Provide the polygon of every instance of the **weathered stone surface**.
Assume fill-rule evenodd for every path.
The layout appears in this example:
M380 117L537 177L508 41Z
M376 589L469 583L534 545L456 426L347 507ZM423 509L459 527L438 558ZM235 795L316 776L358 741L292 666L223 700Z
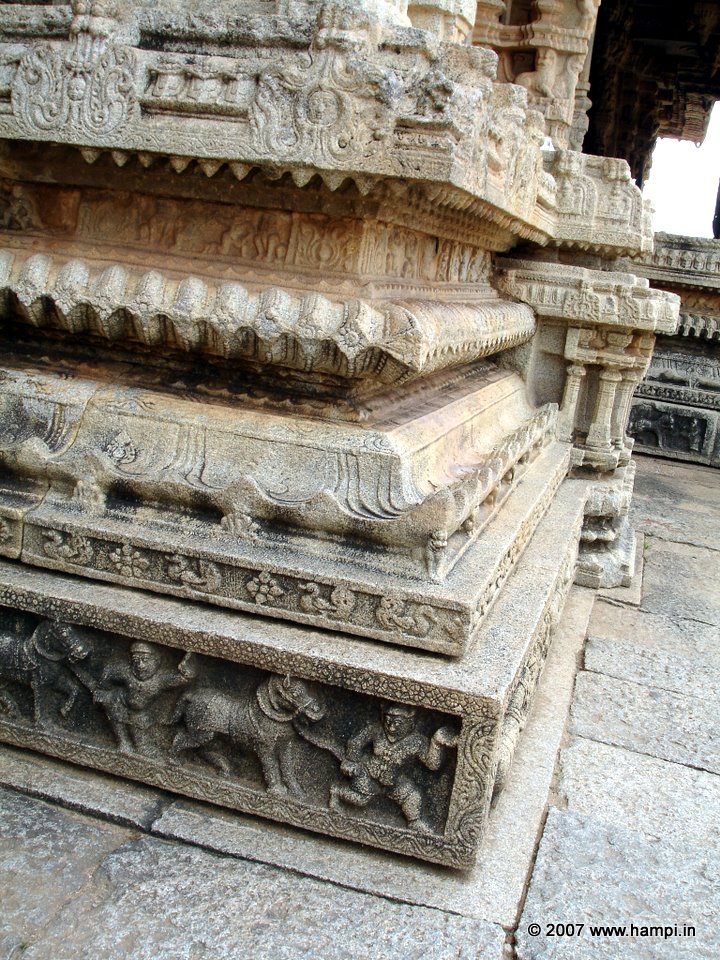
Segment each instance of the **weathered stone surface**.
M0 782L36 796L47 796L62 805L76 807L109 819L131 821L161 837L182 840L223 853L279 866L298 873L377 895L497 923L508 929L514 924L545 812L546 800L565 723L577 662L593 600L592 592L573 587L543 673L534 704L505 789L493 806L476 867L467 872L457 873L382 852L370 850L220 810L212 806L168 799L163 806L147 788L5 746L0 748Z
M634 571L630 583L626 586L606 587L598 590L598 598L612 601L617 604L639 606L642 598L642 586L644 566L644 533L636 534L635 561Z
M694 406L689 402L697 396L698 391L656 386L652 381L644 389L633 405L627 431L635 439L638 452L651 453L657 451L660 455L698 462L714 466L720 465L720 414L718 410ZM656 362L660 363L662 359L680 368L690 368L690 375L720 384L720 368L715 360L703 364L708 370L692 369L701 365L692 363L695 357L682 355L679 350L670 351L665 345L662 356ZM681 403L668 403L662 399L667 393ZM710 398L715 404L718 387L714 386Z
M589 49L598 3L517 5L500 27L498 2L265 0L238 10L227 0L200 12L194 0L110 4L73 1L68 11L18 4L0 19L0 322L5 358L0 378L0 552L18 564L0 563L0 729L8 741L275 820L452 866L470 866L483 838L491 797L504 787L573 574L582 530L585 584L628 582L634 541L626 517L633 480L625 431L632 389L647 366L656 334L675 330L677 299L607 261L650 249L650 212L624 160L578 153L587 106ZM518 839L526 847L536 831L538 803ZM522 261L494 257L523 245Z
M683 631L678 630L675 641L665 642L654 637L648 642L638 642L629 624L609 636L589 636L585 650L585 669L597 673L705 700L714 700L720 685L720 653L717 649L717 628L690 621L682 621ZM660 618L652 617L647 629ZM695 636L704 630L706 639Z
M144 168L161 162L180 174L194 161L209 179L225 168L241 183L257 166L274 177L287 173L300 189L317 173L332 191L349 179L362 193L395 194L383 181L402 181L424 207L485 225L485 245L507 250L516 235L544 243L551 237L624 253L651 247L649 214L624 162L559 150L546 171L543 167L544 116L528 106L528 93L521 86L494 82L498 59L490 49L444 40L447 31L432 18L421 21L434 32L409 29L409 21L388 3L389 19L376 3L357 9L337 4L318 12L312 7L279 8L239 24L226 9L199 29L183 8L166 15L134 7L122 16L74 16L66 40L31 10L18 12L15 27L26 44L19 49L12 29L1 38L7 48L6 108L0 128L6 138L79 146L90 164L106 151L120 168L136 157ZM582 12L583 27L576 32L574 49L563 69L574 88L595 16ZM548 121L564 147L575 106L573 89L562 96L564 121L551 125L558 108L548 110ZM580 199L562 183L567 178L588 183ZM175 47L179 35L193 55L192 71ZM551 68L548 63L524 76L534 100L533 76L542 77ZM73 70L83 76L84 86L69 93ZM49 112L42 93L54 93L57 108ZM449 36L460 41L470 25ZM140 36L153 36L151 48Z
M557 4L539 7L532 15L533 26L531 31L518 11L498 19L498 4L490 0L480 0L472 34L474 43L490 46L499 53L499 74L501 78L525 87L531 103L543 112L546 120L546 131L556 147L580 149L587 122L585 114L589 106L581 80L586 78L586 65L597 9L595 0L582 4Z
M640 684L584 672L577 679L571 717L571 732L583 736L674 762L688 765L720 774L720 724L715 703Z
M434 957L438 960L502 960L505 932L499 927L441 912L396 903L353 892L265 867L154 839L142 839L126 845L105 858L85 895L76 899L25 953L29 960L70 960L81 956L107 960L123 955L143 960L189 960L194 957L235 958L241 955L271 960L295 960L299 957L321 960L350 960L372 950L375 956L389 959Z
M644 834L676 848L679 861L685 858L689 847L710 857L720 851L720 836L717 825L720 814L720 776L580 737L575 737L562 752L557 790L569 810L593 821L626 828L638 834Z
M720 334L720 245L718 241L658 234L653 255L646 254L638 269L656 285L679 294L682 301L677 335L660 339L645 380L639 385L631 413L629 431L635 437L637 450L716 466L720 465L720 368L717 345Z
M17 522L23 541L21 558L26 563L252 611L455 655L463 651L539 523L567 470L568 448L551 440L555 415L551 407L533 414L518 377L491 371L487 383L461 384L461 395L430 417L422 409L382 424L317 424L307 417L218 407L156 391L149 401L143 391L97 391L93 380L81 379L78 394L67 383L73 375L36 372L31 375L6 374L8 389L0 404L18 423L3 451L19 476L36 487L52 485L41 503ZM44 457L37 452L61 404L69 435ZM461 469L456 447L475 437L479 446ZM150 403L150 411L138 414L136 406ZM512 497L522 481L524 497ZM502 422L497 419L497 404L504 408ZM202 495L203 509L192 506Z
M22 954L67 903L84 892L98 866L107 854L133 838L132 833L117 826L91 820L0 788L0 841L2 848L0 863L0 881L2 908L0 912L0 949L3 957L13 958Z
M674 618L691 619L710 624L720 624L720 568L717 551L687 545L656 540L651 540L650 547L646 552L643 590L642 609L654 613L663 614Z
M0 783L6 787L83 812L98 815L108 820L147 830L172 800L171 796L113 777L107 776L21 750L2 745L0 749Z
M719 880L717 856L702 854L695 848L680 856L676 847L651 840L630 830L609 826L578 815L553 809L550 813L540 847L531 885L517 932L517 960L584 960L588 958L631 958L635 960L676 960L682 958L712 960L720 948L717 926ZM630 936L630 924L640 927L677 927L681 935L686 924L694 927L694 936ZM584 924L581 934L546 936L547 923ZM627 936L592 934L589 926L627 926ZM540 936L530 936L527 931L530 923L540 924Z
M593 607L588 632L591 637L616 638L631 645L636 645L648 651L665 651L670 654L681 654L684 650L689 658L709 663L717 654L717 637L715 625L669 616L651 613L635 607L621 606L600 599Z

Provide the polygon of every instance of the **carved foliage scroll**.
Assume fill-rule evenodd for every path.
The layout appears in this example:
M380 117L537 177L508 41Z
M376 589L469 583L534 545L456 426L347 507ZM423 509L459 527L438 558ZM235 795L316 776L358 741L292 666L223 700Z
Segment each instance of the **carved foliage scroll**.
M134 62L132 53L124 47L108 46L102 52L86 51L76 44L67 50L48 43L33 46L20 63L11 91L13 111L21 126L29 136L45 137L59 131L68 132L80 142L94 142L97 138L120 134L139 110L133 91Z

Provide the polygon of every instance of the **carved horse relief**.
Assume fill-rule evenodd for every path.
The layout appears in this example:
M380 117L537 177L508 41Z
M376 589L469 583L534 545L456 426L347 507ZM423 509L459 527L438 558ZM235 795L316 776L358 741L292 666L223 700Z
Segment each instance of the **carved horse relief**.
M82 690L89 688L92 682L80 665L89 656L90 648L72 626L47 620L41 623L27 640L17 635L0 634L0 715L14 717L19 711L19 706L10 691L12 684L30 688L32 692L33 714L35 722L44 726L56 718L51 715L51 704L48 694L54 691L64 697L57 713L63 718L68 716Z
M294 677L273 674L258 685L254 696L248 701L212 688L202 688L187 692L179 701L172 721L184 725L174 736L173 750L177 758L189 751L196 751L213 766L225 775L231 773L231 763L222 748L222 739L254 754L259 760L268 792L276 796L301 795L302 789L296 778L292 762L292 745L302 734L302 729L294 724L299 720L319 721L325 714L325 707L307 682Z

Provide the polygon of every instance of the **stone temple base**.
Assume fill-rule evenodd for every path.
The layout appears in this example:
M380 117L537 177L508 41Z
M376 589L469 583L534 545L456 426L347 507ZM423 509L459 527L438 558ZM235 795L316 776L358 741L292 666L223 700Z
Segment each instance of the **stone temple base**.
M592 482L585 508L585 515L575 580L576 584L596 589L629 586L634 575L636 552L636 536L628 517L635 479L635 463L631 461L606 478L599 478Z
M573 576L582 519L584 483L566 480L487 618L480 639L458 661L353 638L284 623L21 566L11 561L0 561L0 739L207 801L325 833L460 868L473 864L494 789L501 784L526 719L551 638Z

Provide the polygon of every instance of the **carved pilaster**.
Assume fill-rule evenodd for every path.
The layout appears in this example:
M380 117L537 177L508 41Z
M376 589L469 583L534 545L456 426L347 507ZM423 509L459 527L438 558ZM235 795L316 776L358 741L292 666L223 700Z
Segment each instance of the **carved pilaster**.
M612 440L616 447L621 448L625 446L627 441L626 436L634 391L642 378L642 371L623 369L621 373L621 382L617 384L615 411L613 418Z
M577 409L582 382L586 375L586 369L583 364L571 363L567 369L566 379L559 419L559 439L571 442L574 438Z
M622 382L622 376L619 371L611 369L605 369L600 372L598 380L598 391L593 420L587 435L586 444L589 448L599 449L610 448L613 437L612 423L617 385Z

